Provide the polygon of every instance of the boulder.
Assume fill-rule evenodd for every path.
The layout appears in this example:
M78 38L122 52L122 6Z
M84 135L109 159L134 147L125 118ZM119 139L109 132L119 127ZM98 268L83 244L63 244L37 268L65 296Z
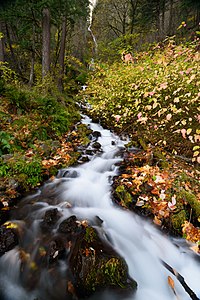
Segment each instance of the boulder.
M1 227L0 225L0 257L8 251L13 249L18 243L18 239L17 232L16 233L15 229L7 227L6 225L2 225Z
M71 275L75 294L79 298L85 298L99 291L111 289L117 291L127 293L132 292L137 288L137 284L128 274L128 269L124 259L117 254L110 244L100 238L96 229L88 225L84 229L77 237L75 242L72 245L69 256L69 268Z

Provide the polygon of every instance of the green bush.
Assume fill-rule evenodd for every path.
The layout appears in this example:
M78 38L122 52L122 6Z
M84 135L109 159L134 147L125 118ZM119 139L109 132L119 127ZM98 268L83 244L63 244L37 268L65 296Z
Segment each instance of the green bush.
M10 153L11 149L11 145L10 142L13 138L10 134L4 131L0 131L0 156L4 154L6 154Z
M5 94L6 98L9 100L11 105L16 109L18 109L18 111L22 113L26 111L29 111L31 107L30 106L30 100L28 95L26 92L22 91L17 88L13 86L10 86L6 89Z

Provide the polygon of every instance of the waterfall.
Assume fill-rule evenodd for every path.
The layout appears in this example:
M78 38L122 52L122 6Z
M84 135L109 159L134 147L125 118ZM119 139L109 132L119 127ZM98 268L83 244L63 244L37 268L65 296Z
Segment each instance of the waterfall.
M97 0L91 0L89 7L90 8L89 21L88 31L89 31L92 37L92 39L94 43L95 48L94 49L94 53L96 54L98 49L98 45L95 37L93 33L91 28L92 24L93 15L93 11L96 6L97 2Z
M17 213L18 220L16 222L22 226L22 231L27 230L25 244L35 245L29 259L33 258L38 247L38 243L43 237L39 229L39 224L45 212L56 207L60 214L58 222L58 227L62 220L74 215L81 220L87 220L92 223L97 216L102 220L101 231L114 248L126 261L130 276L138 282L138 288L136 294L119 300L190 300L189 296L175 277L163 266L162 261L168 264L181 274L190 288L200 297L200 265L188 248L177 241L175 242L156 229L156 227L133 213L116 206L111 199L111 185L113 176L117 175L118 169L117 165L122 159L119 153L123 149L126 142L121 140L108 130L104 129L98 124L92 123L90 118L84 116L83 123L89 126L94 131L100 133L97 140L101 145L101 153L91 156L89 161L80 165L61 170L55 180L48 182L34 194L27 197L22 203L22 207ZM58 300L65 299L61 292L56 287L56 283L51 281L50 273L42 273L37 289L30 292L20 283L20 259L17 247L2 256L0 260L0 298L4 300L23 300L46 299L42 291L46 287L50 292L49 300ZM168 284L168 276L173 277L176 295ZM111 296L100 298L91 297L95 300L117 299ZM67 267L62 261L59 272L64 273ZM51 232L56 235L56 228ZM25 218L20 220L21 216Z

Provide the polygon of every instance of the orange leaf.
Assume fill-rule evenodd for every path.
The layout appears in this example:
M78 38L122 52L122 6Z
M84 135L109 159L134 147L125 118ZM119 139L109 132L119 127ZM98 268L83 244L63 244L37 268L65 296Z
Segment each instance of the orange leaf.
M168 278L168 284L174 291L174 281L169 275Z

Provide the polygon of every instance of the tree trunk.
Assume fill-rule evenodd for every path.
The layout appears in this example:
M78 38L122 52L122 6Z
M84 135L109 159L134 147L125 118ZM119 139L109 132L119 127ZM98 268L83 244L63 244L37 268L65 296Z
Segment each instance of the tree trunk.
M0 34L2 34L2 38L0 35L0 61L3 62L5 61L5 57L4 44L4 40L2 26L3 28L2 23L2 21L0 21Z
M161 25L162 32L161 33L161 38L163 39L165 36L165 11L166 7L165 9L166 1L164 0L162 2L162 6L161 11L162 9Z
M48 73L50 70L50 13L49 8L44 8L42 14L43 14L42 23L42 41L43 45L42 52L42 77L44 80L44 78Z
M35 25L33 25L33 34L32 47L31 62L31 68L30 72L29 85L31 85L32 87L34 80L34 76L35 60Z
M156 5L156 23L157 37L157 41L160 41L161 37L161 18L160 20L161 16L161 12L160 1L155 1L157 2Z
M136 11L138 4L138 0L131 0L131 15L130 13L131 17L131 26L130 33L132 34L134 30L135 20Z
M169 22L168 31L168 35L172 35L173 33L173 8L174 0L170 0L169 15Z
M11 55L11 58L13 66L12 67L17 69L18 74L24 79L26 79L23 76L22 70L19 62L15 54L14 50L12 46L12 42L11 37L9 29L10 31L10 29L7 23L5 25L6 33L7 41Z
M65 49L66 35L66 17L64 16L63 18L62 25L61 42L60 47L60 51L58 60L60 69L58 83L58 87L60 92L63 92L63 84L64 68Z

